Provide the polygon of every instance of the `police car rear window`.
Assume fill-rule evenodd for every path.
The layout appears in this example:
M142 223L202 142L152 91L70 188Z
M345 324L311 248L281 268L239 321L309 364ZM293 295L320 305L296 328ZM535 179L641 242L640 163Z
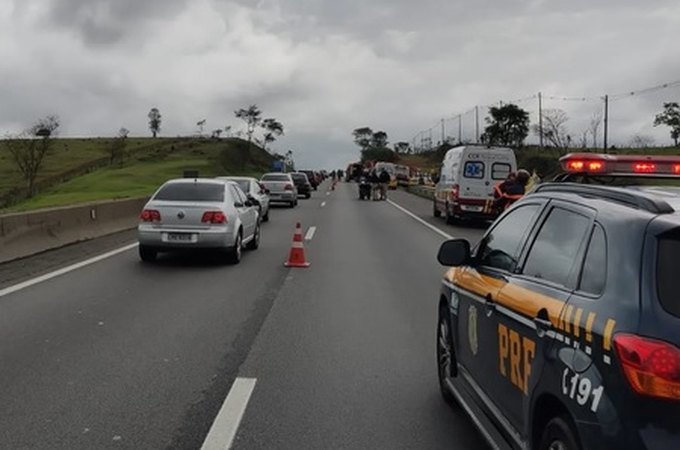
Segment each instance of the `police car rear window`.
M485 164L480 161L467 161L464 166L464 177L466 178L483 179L485 175Z
M666 235L659 238L657 252L657 295L662 307L668 312L675 316L680 317L680 278L678 269L680 266L680 232L676 232L671 235Z

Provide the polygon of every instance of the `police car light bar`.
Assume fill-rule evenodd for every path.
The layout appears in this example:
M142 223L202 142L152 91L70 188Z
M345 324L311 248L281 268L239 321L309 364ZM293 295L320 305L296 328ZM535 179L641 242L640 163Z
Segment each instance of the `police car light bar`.
M599 175L632 176L645 176L680 177L680 156L619 155L588 153L571 153L559 159L564 171L570 173L578 173Z

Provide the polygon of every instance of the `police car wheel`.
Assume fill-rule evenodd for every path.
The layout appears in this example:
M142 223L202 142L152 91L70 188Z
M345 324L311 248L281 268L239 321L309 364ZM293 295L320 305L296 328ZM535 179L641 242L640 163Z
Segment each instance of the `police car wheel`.
M447 316L446 307L440 308L437 330L437 364L440 389L442 396L447 403L451 404L455 403L455 398L446 385L446 381L451 375L451 368L454 363L452 338L450 320Z
M538 449L541 450L580 450L573 428L570 424L570 420L564 416L560 416L549 421L544 430Z

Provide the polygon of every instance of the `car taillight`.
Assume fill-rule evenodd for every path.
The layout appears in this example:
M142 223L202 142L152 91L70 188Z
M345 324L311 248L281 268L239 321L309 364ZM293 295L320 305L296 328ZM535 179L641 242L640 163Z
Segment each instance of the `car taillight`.
M160 212L156 210L146 209L145 208L140 215L140 220L144 222L159 222L161 221L161 217Z
M633 390L639 394L668 399L680 400L680 349L674 345L661 341L629 334L617 334L614 339L615 347L625 374Z
M459 185L455 184L457 185L453 185L449 193L449 200L452 201L457 201L459 196Z
M291 184L286 184L284 188L287 191L292 191L294 188L295 187Z
M208 211L203 214L202 219L202 223L221 224L227 223L227 219L225 214L221 211Z

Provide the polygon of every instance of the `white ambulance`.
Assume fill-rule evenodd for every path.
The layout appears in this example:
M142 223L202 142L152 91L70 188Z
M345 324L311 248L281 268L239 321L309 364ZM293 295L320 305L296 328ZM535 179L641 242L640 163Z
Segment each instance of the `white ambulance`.
M458 220L468 218L486 220L493 220L497 214L493 209L494 191L495 185L506 179L509 173L517 170L516 158L513 149L501 147L490 147L475 145L466 145L453 148L447 152L443 161L440 173L440 177L435 189L434 208L434 216L439 217L443 215L448 223L454 223Z

